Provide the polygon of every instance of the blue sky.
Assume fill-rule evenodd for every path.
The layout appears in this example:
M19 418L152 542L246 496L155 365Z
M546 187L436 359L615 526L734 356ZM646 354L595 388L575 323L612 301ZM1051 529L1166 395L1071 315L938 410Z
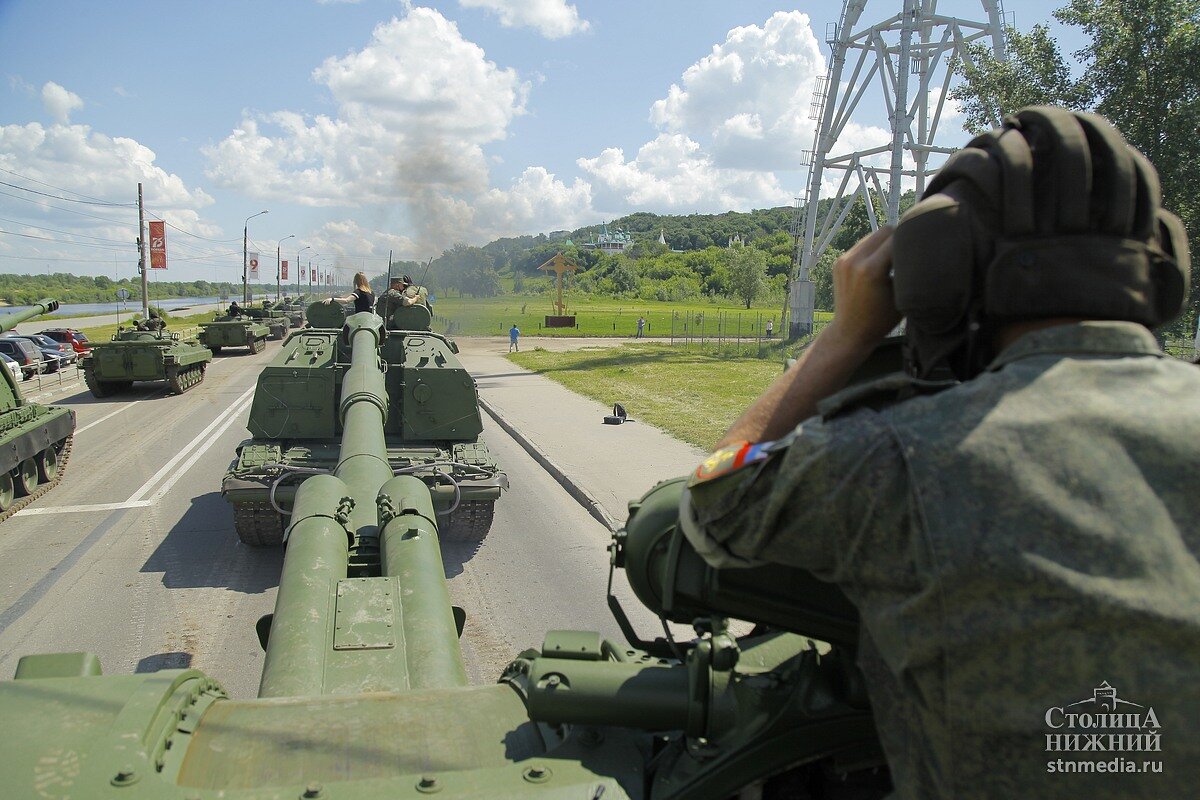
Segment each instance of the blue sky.
M459 240L478 245L499 236L577 227L639 210L667 213L712 212L786 205L804 190L798 150L811 146L812 124L806 116L814 78L824 73L829 53L823 32L841 13L837 2L498 0L316 2L312 0L172 3L0 0L0 182L0 206L0 273L56 271L127 276L135 273L136 183L145 183L147 208L167 221L170 279L238 280L241 272L240 236L246 216L270 209L249 223L251 240L272 264L277 239L294 265L297 252L343 270L384 271L387 255L424 260ZM1079 46L1078 35L1055 26L1044 3L1006 1L1020 29L1050 21L1069 51ZM874 143L887 127L884 115L864 107L855 136ZM980 19L979 3L942 1L942 13ZM901 3L871 0L863 19L893 14ZM959 127L950 125L946 140L960 143Z

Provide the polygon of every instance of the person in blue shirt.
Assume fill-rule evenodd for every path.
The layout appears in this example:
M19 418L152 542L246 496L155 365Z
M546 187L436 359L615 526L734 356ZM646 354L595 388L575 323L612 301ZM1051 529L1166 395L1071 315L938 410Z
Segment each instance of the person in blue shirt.
M509 352L513 352L515 350L519 353L519 341L520 331L514 323L510 329L509 332L510 343Z

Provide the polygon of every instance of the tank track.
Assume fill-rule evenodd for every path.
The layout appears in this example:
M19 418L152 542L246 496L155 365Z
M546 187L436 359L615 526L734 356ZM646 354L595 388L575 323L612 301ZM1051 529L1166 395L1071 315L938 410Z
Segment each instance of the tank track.
M89 367L84 367L84 376L85 382L93 396L97 398L102 398L107 397L121 390L125 386L124 382L112 381L101 381L95 378L93 370Z
M169 388L177 394L181 394L199 384L204 378L205 364L196 364L172 374L168 378Z
M463 501L440 527L441 536L448 541L467 542L481 542L486 536L492 523L494 515L495 501L489 500Z
M64 441L62 449L59 453L58 473L54 480L39 484L32 494L16 499L11 507L0 514L0 522L4 521L48 492L60 483L65 473L73 445L73 436L68 436Z
M260 353L265 348L266 344L264 339L249 337L247 341L247 346L251 355Z
M241 543L254 547L273 547L282 545L284 534L283 517L267 502L234 503L234 526Z

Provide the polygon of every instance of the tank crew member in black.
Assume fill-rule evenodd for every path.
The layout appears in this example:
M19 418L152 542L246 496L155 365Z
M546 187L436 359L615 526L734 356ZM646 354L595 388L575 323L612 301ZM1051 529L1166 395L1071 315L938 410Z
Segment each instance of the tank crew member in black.
M374 305L375 299L366 276L363 272L357 272L354 277L355 290L346 296L340 297L332 297L325 301L326 303L354 301L354 313L367 312L371 311Z
M236 301L232 301L228 309L228 315L232 317L240 316L242 314L242 310Z

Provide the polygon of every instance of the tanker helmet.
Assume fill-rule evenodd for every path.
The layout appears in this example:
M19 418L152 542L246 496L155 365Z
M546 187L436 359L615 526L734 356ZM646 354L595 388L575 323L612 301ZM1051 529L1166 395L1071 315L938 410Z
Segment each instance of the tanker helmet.
M947 160L918 203L903 216L893 236L894 285L897 308L906 318L906 366L916 377L969 379L983 371L994 356L993 336L1004 323L1057 317L1132 321L1154 328L1177 316L1187 294L1190 262L1186 237L1180 220L1160 207L1160 189L1155 168L1100 116L1035 105L1006 118L1001 127L977 137Z

